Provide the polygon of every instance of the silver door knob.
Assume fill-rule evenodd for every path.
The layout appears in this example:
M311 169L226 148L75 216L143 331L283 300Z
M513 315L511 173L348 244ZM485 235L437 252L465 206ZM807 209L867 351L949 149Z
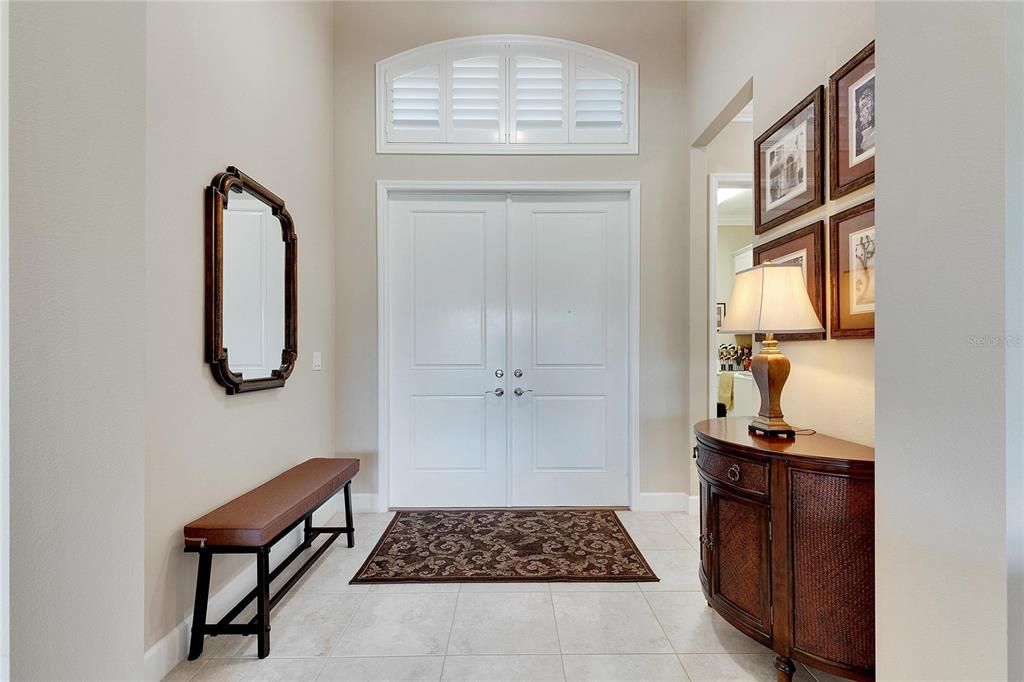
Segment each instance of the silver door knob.
M485 394L489 394L492 393L498 397L502 397L504 394L504 389L499 387L491 391L486 391Z
M527 389L525 390L518 387L514 389L514 393L517 397L520 396L524 395L524 393L528 393L533 392L533 389Z
M504 375L504 371L501 369L497 369L495 372L495 376L498 378L502 378Z
M523 371L520 369L516 369L514 372L514 377L519 378L523 376Z

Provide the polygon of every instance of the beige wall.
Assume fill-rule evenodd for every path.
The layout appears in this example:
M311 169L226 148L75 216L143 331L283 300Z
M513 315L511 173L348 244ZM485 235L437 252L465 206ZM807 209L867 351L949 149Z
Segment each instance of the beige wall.
M878 282L878 423L876 489L877 665L882 679L1021 679L1020 668L1008 675L1007 656L1012 650L1020 666L1020 592L1015 592L1015 639L1007 640L1007 423L1020 433L1019 412L1007 420L1004 405L1007 359L1020 370L1021 336L1007 336L1004 302L1006 263L1020 282L1020 62L1006 73L1006 56L1021 60L1020 16L1008 23L1003 3L933 3L878 5L878 217L882 265ZM957 105L942 107L940 117L926 103L939 90L956 94ZM1010 450L1017 479L1008 484L1020 493L1020 442ZM1018 250L1004 262L1008 233ZM1008 219L1006 211L1011 198L1019 211ZM1008 158L1006 144L1013 139L1015 155ZM1009 304L1019 307L1019 289Z
M753 124L745 121L732 121L707 145L707 164L709 173L753 173L753 158L752 154L754 135ZM754 214L752 205L749 213Z
M874 38L874 3L729 3L695 2L687 4L686 56L688 97L689 141L697 140L752 78L755 136L766 129ZM836 340L820 342L788 342L781 346L794 365L782 400L788 422L868 445L874 443L874 342L870 340ZM696 314L706 306L706 249L706 195L691 194L691 315ZM873 186L809 213L755 238L755 246L821 219L827 223L828 216L872 197ZM705 340L691 335L692 361L691 403L696 420L706 402L708 375L698 376ZM700 182L697 174L707 169L707 150L696 150L691 168L693 186Z
M684 9L681 3L453 3L339 3L335 15L336 122L337 322L337 398L336 445L339 455L362 457L366 468L355 484L361 493L376 489L373 468L377 447L377 314L375 186L377 179L626 179L642 181L640 398L641 488L645 491L681 491L688 486L688 451L684 448L691 421L686 412L687 380L686 301L687 281L687 171L683 47ZM605 157L396 156L374 154L374 64L378 60L422 44L453 37L492 33L530 33L569 39L609 50L639 63L639 156Z
M11 416L11 679L137 679L141 677L143 604L144 374L145 243L144 239L145 85L145 8L140 4L14 2L10 9L11 221Z
M146 647L168 633L192 608L196 557L181 552L182 525L306 458L332 454L334 387L334 291L332 5L324 3L174 3L150 4L145 28L147 93L146 166L146 344L145 383ZM213 175L235 164L284 198L297 227L299 263L299 359L285 388L227 397L203 361L203 191ZM217 559L214 569L214 590L252 561ZM311 352L325 351L325 371L311 371ZM130 172L110 174L123 180Z

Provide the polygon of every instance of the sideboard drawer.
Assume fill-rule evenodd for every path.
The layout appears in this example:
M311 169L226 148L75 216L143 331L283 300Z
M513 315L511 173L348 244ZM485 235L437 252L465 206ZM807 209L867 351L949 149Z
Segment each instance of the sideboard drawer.
M769 470L768 463L762 463L730 456L702 447L698 447L697 466L703 474L727 487L767 497L768 493Z

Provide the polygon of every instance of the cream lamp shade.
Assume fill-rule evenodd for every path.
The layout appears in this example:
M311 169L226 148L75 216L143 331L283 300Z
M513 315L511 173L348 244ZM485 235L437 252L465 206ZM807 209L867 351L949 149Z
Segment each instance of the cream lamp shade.
M759 333L799 333L824 331L807 293L802 266L798 264L774 264L768 263L737 273L727 309L727 314L718 332L736 334Z

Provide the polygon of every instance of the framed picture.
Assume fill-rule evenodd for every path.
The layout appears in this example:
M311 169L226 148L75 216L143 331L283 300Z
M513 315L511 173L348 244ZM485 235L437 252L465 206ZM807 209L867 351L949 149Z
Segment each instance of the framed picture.
M836 199L874 182L875 160L875 67L874 43L873 41L830 77L830 199Z
M726 314L727 304L723 302L718 302L716 305L716 330L720 329L725 318Z
M755 233L760 234L824 204L823 163L824 130L823 126L824 86L819 86L755 141Z
M874 200L870 200L830 217L831 297L831 338L873 338L875 330L875 289L876 255Z
M767 263L799 263L802 267L809 297L820 322L825 319L825 278L824 221L819 221L754 248L753 255L755 266ZM776 334L776 338L781 341L806 340L825 340L825 331L818 333L804 333ZM761 340L762 335L757 336Z

